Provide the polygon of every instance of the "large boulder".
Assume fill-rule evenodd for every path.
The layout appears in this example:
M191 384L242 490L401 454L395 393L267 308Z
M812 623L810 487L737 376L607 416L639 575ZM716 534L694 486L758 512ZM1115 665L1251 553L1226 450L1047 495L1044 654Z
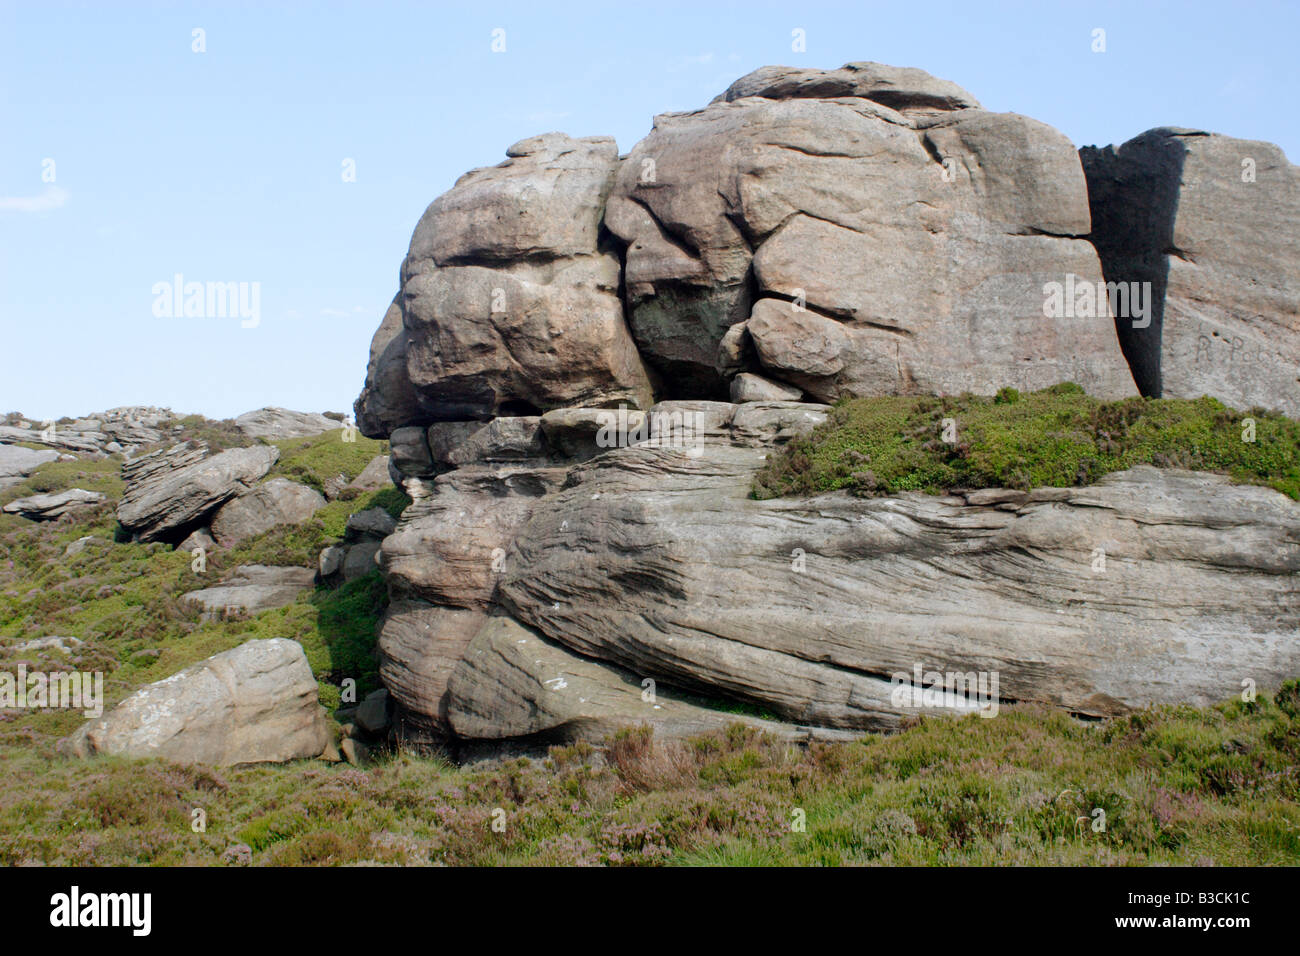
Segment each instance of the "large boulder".
M1095 242L1108 280L1152 299L1148 315L1117 315L1115 320L1122 344L1143 394L1181 398L1210 394L1237 408L1265 407L1300 416L1300 167L1290 164L1278 146L1185 129L1159 127L1118 146L1080 150L1089 186Z
M365 434L382 438L397 427L446 420L488 419L499 414L528 414L572 404L650 403L650 383L622 317L619 258L601 235L601 216L618 162L617 146L609 137L577 139L549 133L514 144L502 165L470 172L430 205L414 232L401 277L402 290L375 336L365 388L355 407L358 425Z
M308 486L282 478L274 478L258 485L222 506L216 513L211 524L211 532L222 547L230 547L245 539L267 531L279 525L294 525L306 522L320 508L326 505L324 497Z
M238 415L234 421L239 430L248 438L281 439L312 436L343 427L340 422L320 414L295 411L278 407L266 407Z
M661 115L620 166L606 209L606 225L624 242L630 325L645 357L662 371L668 393L696 398L722 391L720 346L746 320L758 347L758 373L799 387L824 400L850 395L992 392L1005 385L1030 390L1071 379L1104 398L1136 394L1105 308L1090 317L1046 317L1044 288L1072 276L1100 284L1101 268L1088 236L1091 227L1085 181L1075 149L1059 132L1027 117L981 111L963 90L920 72L853 63L840 71L766 69L742 81L704 110ZM810 335L821 345L795 350L771 341L797 342Z
M266 445L231 449L212 456L208 456L207 447L181 443L131 460L123 464L122 473L126 486L117 508L117 517L123 528L138 541L179 540L219 506L248 490L267 473L279 457L278 448Z
M318 687L300 644L286 639L252 640L139 690L101 718L88 722L67 741L67 748L79 757L107 754L219 766L263 762L277 762L319 756L330 742L323 709L318 702Z

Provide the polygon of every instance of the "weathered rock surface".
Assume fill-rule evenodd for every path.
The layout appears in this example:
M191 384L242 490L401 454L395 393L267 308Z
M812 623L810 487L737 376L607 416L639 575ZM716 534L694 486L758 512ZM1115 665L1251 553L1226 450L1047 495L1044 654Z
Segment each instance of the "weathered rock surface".
M373 491L388 487L391 483L389 472L390 457L385 455L373 458L361 472L346 487L353 488L362 491Z
M118 519L122 526L138 540L146 541L176 539L185 535L188 529L225 502L246 491L266 474L280 455L275 446L257 446L231 449L209 457L205 447L182 443L127 461L121 469L127 486L117 508Z
M266 407L239 415L234 420L236 425L245 436L252 438L280 439L312 436L341 428L341 423L316 413L300 412L278 407Z
M606 208L606 225L624 241L630 324L644 356L662 371L669 393L704 398L717 378L718 347L735 324L761 316L766 335L794 343L808 334L823 343L807 357L797 349L759 350L760 373L797 385L818 397L992 390L1005 385L1031 390L1071 379L1098 395L1116 397L1135 393L1109 318L1045 318L1044 285L1073 274L1098 282L1102 273L1092 244L1086 185L1074 147L1055 130L1023 116L985 112L961 89L919 72L856 63L839 71L768 69L746 78L705 110L664 115L622 163Z
M101 753L221 766L257 762L277 762L318 756L329 743L327 724L317 698L318 688L301 646L292 640L255 640L215 656L162 681L144 687L101 718L87 723L67 741L68 749L82 758Z
M74 488L63 492L46 494L40 494L17 499L4 505L3 509L5 513L16 514L32 520L55 520L72 510L102 502L105 496L101 493Z
M1163 128L1148 131L1118 147L1080 150L1089 185L1095 241L1109 282L1149 284L1154 301L1148 316L1117 316L1115 325L1139 386L1146 395L1187 398L1210 394L1243 411L1257 405L1300 416L1300 173L1277 146L1185 129Z
M308 568L256 565L244 565L235 569L231 576L216 586L186 593L182 599L201 606L208 614L221 615L236 612L252 614L293 603L299 594L313 587L315 575L313 570Z
M315 512L326 504L324 497L308 486L282 478L275 478L259 484L225 504L216 513L211 524L211 533L223 547L230 547L243 540L284 524L295 525L309 520Z
M620 262L601 235L601 213L619 158L612 138L575 139L551 133L513 145L502 165L465 174L452 190L432 203L416 227L402 272L402 291L375 337L367 385L356 405L357 424L366 435L386 435L396 427L442 420L486 419L500 414L531 413L574 404L650 404L650 383L624 322L619 298Z
M678 737L724 729L732 723L743 723L791 740L824 739L841 736L818 728L794 728L780 723L706 708L653 688L627 673L587 660L545 640L507 616L488 617L454 665L448 687L448 717L453 730L466 739L502 739L561 731L566 739L599 742L621 727L650 724L660 736Z
M890 703L890 676L921 664L926 670L999 672L1002 699L1044 701L1082 714L1109 715L1149 702L1209 702L1233 694L1248 676L1264 687L1300 670L1300 508L1272 489L1231 485L1219 476L1142 468L1109 477L1096 486L1031 493L1015 511L920 495L866 501L843 494L755 503L746 497L758 450L710 448L703 458L632 448L583 465L521 532L509 553L500 598L520 622L583 654L688 687L721 689L798 721L826 726L872 728L896 726L899 711ZM1104 552L1104 572L1093 571L1098 552Z
M0 444L0 490L20 483L41 465L58 459L59 455L56 451L42 449L38 450L11 444Z

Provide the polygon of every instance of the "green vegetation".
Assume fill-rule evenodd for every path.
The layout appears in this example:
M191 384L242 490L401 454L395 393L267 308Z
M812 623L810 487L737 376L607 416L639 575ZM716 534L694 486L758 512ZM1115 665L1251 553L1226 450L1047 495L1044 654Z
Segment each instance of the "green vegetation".
M490 769L470 769L399 750L365 769L319 762L217 769L114 758L72 761L56 753L56 743L82 723L81 714L64 711L0 711L0 865L225 865L382 863L664 865L739 864L1147 864L1300 865L1300 682L1291 681L1273 695L1206 708L1154 707L1120 719L1087 724L1046 708L1003 706L996 719L925 717L895 736L867 735L857 742L791 747L742 726L686 741L657 741L646 728L621 732L600 751L586 744L553 748L544 761L512 760ZM0 499L76 487L103 491L110 500L49 525L0 514L0 668L104 670L107 707L139 687L250 639L279 636L300 641L330 709L339 705L337 682L354 676L362 694L375 686L374 631L388 596L377 571L336 589L317 588L294 604L249 618L203 621L179 596L214 583L239 563L311 564L322 546L342 534L348 514L377 505L397 514L408 500L393 488L332 502L303 527L281 527L208 558L207 572L195 573L189 555L161 544L113 543L119 461L49 463ZM1006 473L987 449L1045 425L998 428L999 415L1059 403L1094 421L1085 397L1060 389L1014 401L941 400L882 399L865 419L848 402L804 451L803 475L831 476L838 466L831 442L869 454L885 480L910 481L901 463L925 442L908 428L935 429L936 409L959 420L959 434L991 476ZM277 472L304 480L353 475L383 446L344 443L334 439L287 442ZM1258 414L1257 467L1294 478L1295 433L1286 421ZM53 649L17 651L17 643L52 634L84 640L70 655ZM1219 462L1228 449L1210 428L1195 453ZM1162 432L1151 420L1127 422L1124 441ZM931 469L906 487L941 488L948 472ZM960 468L940 448L916 452L920 461ZM1185 403L1211 420L1227 412L1215 403ZM207 813L207 832L191 831L191 809ZM1045 467L1026 471L1032 481L1058 479ZM504 834L491 829L495 809L506 811ZM737 713L762 712L713 700ZM196 434L220 424L193 423Z
M342 431L334 430L315 436L291 439L283 439L272 442L281 450L281 457L267 477L284 477L303 483L322 493L326 481L339 475L351 482L375 456L388 454L388 443L355 434L355 441L342 441Z
M0 504L28 495L77 487L105 493L107 501L50 524L0 514L0 667L12 668L22 659L32 668L104 670L106 703L109 708L138 688L251 639L285 637L302 643L327 707L338 706L340 680L353 677L361 695L378 686L374 655L375 629L387 602L386 587L378 570L335 589L320 587L289 606L246 617L204 620L199 610L180 601L184 593L214 585L240 564L315 566L320 549L342 537L349 514L380 506L397 516L409 501L396 487L357 493L330 503L302 526L280 526L229 549L207 554L205 570L195 571L190 554L162 545L117 541L116 503L121 494L120 457L46 463L22 483L0 493ZM375 455L385 453L388 444L358 437L356 442L342 442L340 431L317 437L276 442L283 449L277 471L305 481L341 474L351 481ZM52 741L78 727L83 717L66 711L34 711L0 716L0 746ZM184 430L175 437L205 440L215 449L251 443L229 424L194 416L179 421ZM69 635L83 642L71 656L54 649L18 652L15 645L49 635ZM86 536L91 538L67 554L68 547Z
M1300 722L1294 714L1295 681L1276 696L1206 708L1158 707L1106 722L1085 724L1053 710L1007 706L996 719L927 717L901 733L803 749L782 744L742 726L682 742L656 740L646 728L621 732L599 758L588 744L553 748L545 761L513 760L493 769L464 770L437 759L399 752L364 770L315 762L216 770L106 757L83 763L58 758L44 738L0 753L0 864L338 864L373 862L404 864L779 865L1051 865L1298 865L1300 855ZM190 812L199 806L207 813L207 832L192 833ZM491 829L495 809L505 811L505 833Z
M954 488L1070 486L1091 484L1108 473L1141 464L1222 472L1235 482L1265 485L1300 499L1300 422L1260 409L1238 414L1212 398L1189 400L1135 398L1107 403L1090 397L1074 384L1061 384L1029 395L1005 388L995 397L890 397L841 401L810 437L793 441L756 475L753 494L759 498L847 489L863 495L886 495L908 490L938 493ZM944 419L955 420L955 441L944 441ZM1254 421L1254 441L1247 441L1248 420Z

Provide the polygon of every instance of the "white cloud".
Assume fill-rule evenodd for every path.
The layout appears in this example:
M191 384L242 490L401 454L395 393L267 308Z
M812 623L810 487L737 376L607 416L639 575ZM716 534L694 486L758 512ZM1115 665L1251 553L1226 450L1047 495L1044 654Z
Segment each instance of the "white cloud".
M344 318L349 316L348 311L330 308L323 308L320 314L325 317L336 318Z
M58 186L51 185L40 195L24 197L0 197L0 211L29 212L47 212L61 207L66 204L70 196L68 191Z

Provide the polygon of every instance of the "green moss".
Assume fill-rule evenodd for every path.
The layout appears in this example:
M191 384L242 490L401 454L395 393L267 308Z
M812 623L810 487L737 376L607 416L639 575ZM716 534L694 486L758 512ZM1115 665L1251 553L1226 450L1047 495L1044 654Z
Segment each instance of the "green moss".
M281 456L268 477L285 477L308 485L323 493L325 481L342 474L348 482L355 479L374 457L387 454L388 442L369 439L355 432L350 433L355 441L344 441L347 431L340 429L309 437L279 440L273 443L281 450Z
M1300 422L1261 409L1239 414L1215 400L1131 399L1107 403L1090 397L1074 384L1063 384L1026 395L1005 388L995 397L891 397L842 401L812 435L792 442L772 458L755 478L753 494L760 498L848 489L863 495L885 495L907 490L940 493L952 488L1071 486L1093 483L1106 474L1141 464L1221 472L1236 482L1265 485L1300 499ZM1249 420L1254 422L1254 441L1247 441Z

